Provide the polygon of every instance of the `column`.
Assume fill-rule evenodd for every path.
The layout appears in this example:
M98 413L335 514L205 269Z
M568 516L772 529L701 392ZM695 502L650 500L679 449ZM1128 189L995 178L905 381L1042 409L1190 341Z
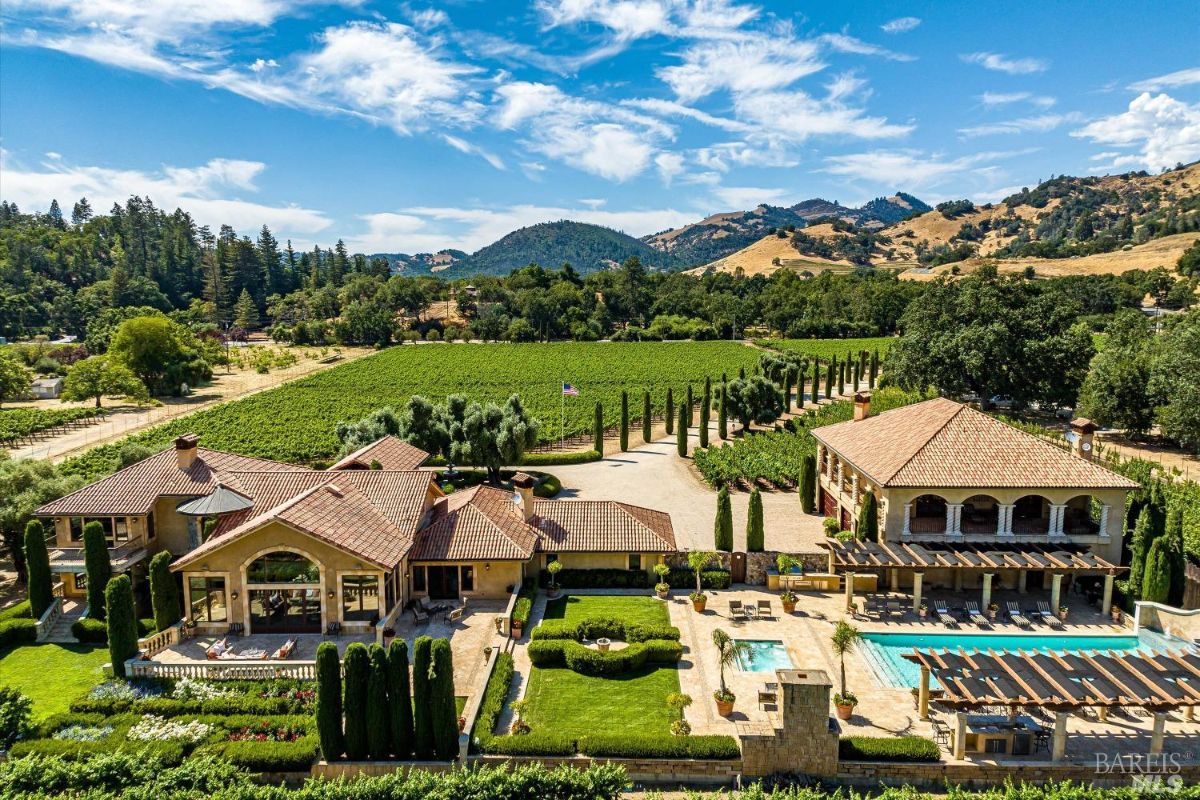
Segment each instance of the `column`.
M1060 761L1065 757L1067 728L1067 721L1069 717L1069 712L1063 711L1056 711L1054 728L1052 742L1052 761Z
M955 715L955 723L953 757L957 760L961 760L965 759L966 749L966 727L967 713L959 711Z
M1110 514L1110 506L1107 504L1103 504L1101 508L1099 523L1099 536L1107 538L1109 537L1108 528L1108 522Z
M1012 525L1014 506L1010 504L998 506L998 520L997 535L1002 536L1013 536Z
M889 570L889 589L894 591L899 589L899 575L897 569L894 568Z
M991 603L992 589L992 583L993 573L983 573L982 580L981 608L985 613Z
M902 536L906 538L911 536L911 521L912 503L906 503L904 507L904 516L903 521Z
M1099 721L1103 722L1107 722L1109 710L1107 706L1100 706L1098 709L1098 713Z
M953 587L955 592L961 592L963 589L963 570L959 568L955 568L951 570L954 577Z
M854 604L854 585L855 573L851 572L842 573L845 584L845 590L846 612L853 613L855 609Z
M1052 504L1050 507L1049 536L1063 536L1064 532L1063 525L1064 525L1065 505Z
M926 665L920 665L920 680L918 698L918 702L919 718L924 721L928 721L929 717L930 683L930 670Z
M1108 614L1112 607L1112 601L1114 585L1114 575L1111 573L1105 575L1103 587L1103 591L1101 611L1102 614Z
M917 613L921 605L922 600L923 580L923 572L913 572L913 612Z
M946 509L946 535L961 535L961 520L962 504L947 504Z
M851 477L852 484L851 495L852 502L857 505L859 497L859 477L858 473L854 473Z
M1017 589L1020 594L1024 594L1027 593L1027 571L1023 569L1018 569L1018 576Z
M1152 735L1149 752L1152 755L1162 754L1165 735L1165 729L1166 713L1161 711L1154 713Z
M1184 709L1184 721L1191 722L1195 720L1195 706L1189 706Z
M828 552L827 571L831 575L835 574L835 554L831 548Z
M1050 604L1052 613L1057 614L1060 607L1062 577L1062 573L1053 573L1052 578Z

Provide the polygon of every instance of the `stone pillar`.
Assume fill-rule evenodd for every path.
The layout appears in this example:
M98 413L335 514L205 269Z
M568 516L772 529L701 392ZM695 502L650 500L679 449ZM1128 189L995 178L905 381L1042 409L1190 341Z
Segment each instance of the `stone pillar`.
M855 472L851 477L852 486L851 489L851 495L852 503L856 505L858 504L859 496L859 475Z
M1111 573L1105 575L1104 579L1102 601L1101 614L1109 614L1112 607L1112 603L1114 584L1114 575Z
M894 568L889 570L888 579L890 590L894 591L899 589L899 575L897 569Z
M1110 515L1110 506L1107 504L1103 504L1101 508L1099 523L1099 536L1109 538L1108 523Z
M855 610L854 603L854 585L855 573L851 572L844 572L843 577L845 585L845 591L846 611L852 614Z
M748 777L761 777L780 772L802 773L827 778L837 774L839 727L831 725L829 713L832 682L823 670L778 670L775 675L780 687L779 713L768 722L743 722L736 725L742 751L743 774Z
M991 603L992 591L992 583L993 573L982 573L982 580L981 609L985 613Z
M961 535L961 524L962 504L947 504L947 511L946 534L952 536L957 535Z
M1184 720L1190 722L1195 721L1195 706L1189 706L1184 709Z
M955 715L953 755L956 760L961 760L965 759L966 751L966 729L967 713L959 711Z
M1057 614L1060 607L1062 581L1063 575L1060 573L1053 573L1052 578L1050 604L1051 612Z
M902 537L909 537L911 534L911 521L912 503L906 503L904 507L904 513L902 533Z
M835 574L835 554L831 548L828 552L827 570L829 574Z
M1027 591L1027 571L1023 569L1018 569L1017 589L1020 594L1025 594Z
M930 681L930 670L926 665L920 665L920 679L918 701L919 718L924 721L929 721Z
M1063 711L1056 711L1052 742L1052 761L1060 761L1065 757L1067 730L1067 721L1069 717L1069 712Z
M913 595L912 606L914 613L918 612L922 602L923 576L923 572L913 572Z
M1049 536L1064 536L1064 529L1065 505L1053 504L1050 507Z
M1153 725L1151 741L1149 751L1151 755L1162 754L1165 735L1165 729L1166 713L1161 711L1153 713Z
M951 570L953 574L953 586L955 592L961 592L963 589L963 570L955 568Z
M1013 536L1012 525L1014 506L1010 504L1005 505L1003 504L998 506L998 519L997 534L1000 536Z
M1098 709L1098 716L1100 722L1107 722L1109 710L1107 706L1100 706Z

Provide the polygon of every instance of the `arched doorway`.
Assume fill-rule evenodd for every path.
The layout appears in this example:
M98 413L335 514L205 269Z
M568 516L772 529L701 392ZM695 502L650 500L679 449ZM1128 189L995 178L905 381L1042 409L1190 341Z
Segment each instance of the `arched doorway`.
M998 532L999 514L999 505L995 498L987 495L975 495L964 501L962 510L961 531L966 534L994 534Z
M305 555L296 551L279 550L261 554L246 566L246 585L249 608L249 628L252 633L319 633L321 629L321 594L320 571L317 565Z
M1069 500L1064 511L1063 524L1063 530L1067 535L1076 536L1085 536L1098 535L1100 530L1100 522L1102 505L1089 495L1081 495Z
M1050 504L1047 499L1039 495L1027 495L1018 499L1013 505L1012 530L1014 534L1023 535L1045 535L1049 532L1050 513L1049 515Z
M909 528L912 533L946 533L946 500L939 496L927 494L917 497L912 504Z

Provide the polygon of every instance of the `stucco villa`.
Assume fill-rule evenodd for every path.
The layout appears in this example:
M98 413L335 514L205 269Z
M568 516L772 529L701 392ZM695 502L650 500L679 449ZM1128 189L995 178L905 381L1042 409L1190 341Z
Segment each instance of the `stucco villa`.
M203 631L217 632L239 623L246 633L321 633L337 622L347 631L364 630L418 598L505 598L523 580L557 559L566 567L649 570L677 546L668 514L619 502L537 499L531 476L517 474L513 493L485 485L445 495L431 470L417 469L429 455L394 437L385 437L321 471L199 447L197 435L184 435L174 446L38 509L37 515L53 519L56 543L51 553L51 569L61 576L66 597L85 594L81 541L83 526L96 519L105 527L114 573L130 573L138 584L148 556L165 549L175 556L171 568L181 576L188 617Z

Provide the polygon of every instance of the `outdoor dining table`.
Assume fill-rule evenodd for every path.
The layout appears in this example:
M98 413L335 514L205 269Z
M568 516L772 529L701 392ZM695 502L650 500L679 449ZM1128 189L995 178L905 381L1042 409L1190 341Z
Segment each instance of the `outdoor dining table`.
M979 753L1024 755L1031 752L1037 735L1043 731L1043 727L1034 719L1026 715L1019 715L1013 718L1002 715L969 715L966 722L966 750Z

